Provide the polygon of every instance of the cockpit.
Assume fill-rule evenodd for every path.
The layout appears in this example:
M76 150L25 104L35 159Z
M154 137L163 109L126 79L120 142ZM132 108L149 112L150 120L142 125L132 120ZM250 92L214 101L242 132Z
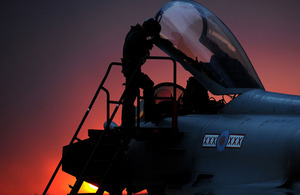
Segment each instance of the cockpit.
M175 0L168 3L157 13L155 17L162 27L160 38L156 41L156 45L166 53L175 59L201 83L212 93L216 95L235 94L239 94L255 88L258 89L264 89L264 88L249 59L237 40L231 32L222 21L217 18L213 13L195 2L186 0Z
M217 101L212 97L210 97L208 91L195 77L191 76L188 80L185 88L177 84L169 82L164 82L159 84L154 87L154 95L155 103L153 108L158 120L167 117L171 117L175 111L177 115L202 114L216 114L226 105L224 98ZM139 116L141 121L144 121L144 110L143 105L144 103L142 99L139 111L140 115ZM176 111L173 110L176 106ZM176 89L174 91L174 85Z

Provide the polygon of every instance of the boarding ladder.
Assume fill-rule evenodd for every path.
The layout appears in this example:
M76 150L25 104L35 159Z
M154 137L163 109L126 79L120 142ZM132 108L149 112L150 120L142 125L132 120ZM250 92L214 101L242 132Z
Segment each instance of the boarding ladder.
M176 96L172 97L173 105L172 127L163 129L159 128L144 128L140 126L140 119L138 115L137 120L137 124L135 129L125 129L121 127L110 129L110 125L122 103L126 89L124 91L118 101L111 101L110 98L109 91L103 86L113 66L122 66L122 63L118 62L114 62L109 65L105 75L96 91L94 96L79 125L74 134L69 144L63 148L63 155L58 164L45 189L42 195L46 195L51 185L63 163L66 161L66 156L75 154L68 150L72 146L77 143L82 145L86 144L85 140L81 140L77 137L93 106L101 90L107 94L107 124L103 131L95 130L89 130L88 134L92 144L87 144L92 150L83 158L87 159L81 166L81 170L75 174L77 175L75 184L71 188L70 195L77 195L82 183L87 179L97 181L99 188L95 194L102 195L109 184L113 170L116 164L124 163L126 160L125 152L131 139L147 139L152 136L153 132L161 132L161 135L177 133L177 129ZM176 86L177 65L175 60L169 57L153 56L148 56L147 59L154 60L171 60L173 63L173 84ZM102 168L93 175L90 168L96 164ZM111 115L110 114L110 104L114 104L116 105ZM140 106L139 101L144 97L139 96L137 108L139 114ZM173 87L174 90L173 94L176 94L176 87ZM130 80L128 84L130 86ZM103 175L100 178L99 175ZM139 67L137 67L136 72Z

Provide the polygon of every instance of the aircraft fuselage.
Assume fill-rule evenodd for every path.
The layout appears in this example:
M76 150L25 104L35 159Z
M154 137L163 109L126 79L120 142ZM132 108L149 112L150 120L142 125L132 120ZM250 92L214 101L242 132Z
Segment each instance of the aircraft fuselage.
M172 137L153 141L139 141L133 140L130 145L129 152L129 159L131 160L132 174L133 178L136 178L136 184L141 183L149 185L162 184L173 186L187 186L196 188L203 185L212 186L244 185L268 183L273 187L279 187L292 180L299 171L298 165L300 161L300 124L299 115L276 112L267 114L262 112L266 112L266 105L262 111L257 110L256 114L247 113L248 106L239 111L246 114L226 113L226 105L222 114L194 114L178 117L178 128L183 137L174 139ZM296 102L300 97L286 95L285 102L292 102L294 108L293 113L299 112L295 109L300 107ZM237 99L232 101L230 107L240 106L240 101L244 101L244 96L249 97L249 93L257 93L254 91L243 94ZM165 118L159 122L158 126L163 127L167 127L171 125L171 118ZM282 96L278 94L269 99L273 101L283 101ZM260 91L260 94L264 93L264 101L272 93ZM283 107L281 103L274 107L273 103L274 109ZM262 103L256 100L256 105L251 105L254 107ZM146 123L145 128L154 124ZM275 100L279 95L280 99Z

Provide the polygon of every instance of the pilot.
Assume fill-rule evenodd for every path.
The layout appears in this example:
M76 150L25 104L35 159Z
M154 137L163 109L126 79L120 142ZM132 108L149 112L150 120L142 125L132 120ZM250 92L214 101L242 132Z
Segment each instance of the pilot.
M199 83L195 77L190 77L187 82L186 89L184 93L182 98L183 106L183 112L184 114L193 113L202 113L207 112L210 102L208 92L208 91L200 82Z
M153 18L148 18L142 25L138 24L136 26L132 26L126 37L123 49L122 68L122 72L126 80L126 90L124 96L123 102L122 117L122 127L133 127L135 124L135 113L134 102L139 92L139 88L143 89L144 102L145 120L150 121L153 114L151 113L154 103L154 99L148 97L153 97L154 89L153 91L154 82L145 74L141 72L141 66L145 63L146 59L149 55L154 43L155 37L159 36L161 28L160 24Z

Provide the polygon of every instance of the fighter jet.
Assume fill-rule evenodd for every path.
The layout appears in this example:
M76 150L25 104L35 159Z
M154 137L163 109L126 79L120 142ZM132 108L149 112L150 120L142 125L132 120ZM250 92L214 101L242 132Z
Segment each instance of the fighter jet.
M162 28L159 39L155 44L170 57L157 57L161 60L171 59L175 64L179 63L184 69L192 74L186 87L180 86L176 83L176 69L173 82L158 84L155 88L155 110L158 117L155 121L150 122L143 119L143 97L138 98L136 128L128 130L118 126L112 122L115 111L108 120L104 130L89 130L89 138L84 140L78 140L76 132L69 146L64 146L61 164L64 171L76 177L77 181L72 188L71 194L77 194L82 182L86 181L99 186L98 194L102 194L104 190L109 191L112 195L121 193L122 189L127 188L128 194L147 189L149 195L224 194L282 194L299 192L300 160L300 96L266 92L257 74L245 52L235 37L222 21L210 11L196 2L185 0L173 0L164 5L157 13L154 18L159 22ZM231 97L227 103L222 99L218 101L208 97L208 90L211 94ZM105 78L97 91L107 90L103 87ZM117 102L117 109L122 102Z

